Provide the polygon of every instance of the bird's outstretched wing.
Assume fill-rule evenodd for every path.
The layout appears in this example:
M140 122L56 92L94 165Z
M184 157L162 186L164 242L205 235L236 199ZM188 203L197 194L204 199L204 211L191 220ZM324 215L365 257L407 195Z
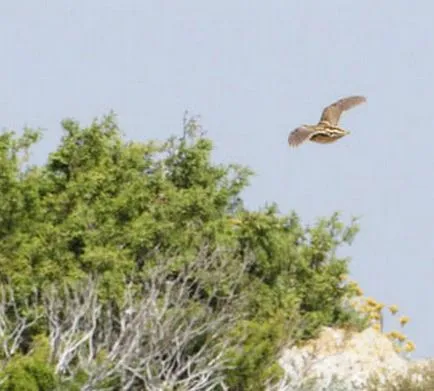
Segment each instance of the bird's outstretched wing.
M302 126L295 129L289 134L288 139L288 144L293 147L296 147L308 140L317 132L313 129L310 129L306 127Z
M363 96L351 96L349 97L343 98L339 100L324 108L321 117L320 121L324 121L329 123L330 125L337 126L339 120L342 112L350 109L362 103L366 102L366 98Z

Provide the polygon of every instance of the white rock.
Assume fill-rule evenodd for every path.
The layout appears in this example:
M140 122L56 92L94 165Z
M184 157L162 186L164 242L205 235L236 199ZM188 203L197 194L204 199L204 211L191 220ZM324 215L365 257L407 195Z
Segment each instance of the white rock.
M279 362L286 374L286 385L281 384L276 390L295 391L307 389L314 391L345 390L365 390L368 378L375 373L383 380L392 377L398 374L405 375L415 364L400 356L394 349L392 342L383 334L371 328L359 333L329 328L324 328L317 339L299 348L295 347L283 350ZM306 385L316 378L316 386L310 388ZM341 387L336 387L337 383Z

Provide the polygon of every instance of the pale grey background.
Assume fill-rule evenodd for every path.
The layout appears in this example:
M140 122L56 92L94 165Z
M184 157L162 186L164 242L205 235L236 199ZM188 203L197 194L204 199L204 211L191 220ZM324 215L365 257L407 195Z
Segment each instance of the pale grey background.
M24 125L47 128L46 139L33 158L41 163L60 140L60 120L70 115L85 123L114 109L128 137L137 139L162 138L180 131L184 109L201 115L203 124L216 144L215 160L248 164L257 174L245 196L249 207L258 208L266 202L277 201L283 213L295 209L306 224L339 210L347 222L353 214L361 217L361 231L353 246L341 252L353 256L351 271L367 294L389 304L395 303L413 319L405 331L417 344L416 357L434 355L433 319L434 241L434 126L432 118L434 99L434 3L427 0L413 1L402 0L351 2L347 0L251 1L76 0L49 0L45 1L2 1L0 7L1 58L0 63L0 126L20 130ZM352 131L351 135L332 145L307 144L296 150L288 149L287 133L299 124L317 122L324 105L349 94L365 94L369 102L343 115L342 123Z

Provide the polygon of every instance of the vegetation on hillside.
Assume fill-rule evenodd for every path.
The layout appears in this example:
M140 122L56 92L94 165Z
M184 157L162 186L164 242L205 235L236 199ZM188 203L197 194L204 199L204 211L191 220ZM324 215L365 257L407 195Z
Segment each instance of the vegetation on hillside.
M64 137L42 166L31 166L26 162L31 149L37 147L42 135L39 131L26 129L21 136L8 131L0 135L0 283L0 388L11 391L56 390L258 390L280 378L281 370L277 363L279 349L287 343L296 343L315 336L321 326L363 327L367 320L349 305L350 299L358 294L356 286L343 278L348 272L348 259L336 256L336 249L351 243L358 229L355 220L346 226L337 215L319 219L314 226L304 226L296 213L281 214L275 204L256 211L247 210L240 195L250 182L251 170L236 164L219 165L211 161L213 146L194 117L187 119L181 137L172 137L164 141L126 142L112 114L84 126L71 119L63 121Z

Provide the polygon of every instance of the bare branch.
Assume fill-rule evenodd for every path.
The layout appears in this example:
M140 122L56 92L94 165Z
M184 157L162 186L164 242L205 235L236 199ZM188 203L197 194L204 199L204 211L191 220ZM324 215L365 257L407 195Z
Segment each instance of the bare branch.
M98 297L99 281L91 277L82 283L60 289L53 287L43 293L42 298L51 350L51 359L58 374L66 381L74 379L78 372L86 373L87 379L81 390L110 390L102 385L112 381L118 385L112 389L130 390L135 389L159 390L172 389L199 391L211 390L218 385L225 390L224 379L225 371L229 365L226 353L228 347L241 342L232 339L230 332L236 321L242 316L239 289L248 261L234 261L233 255L220 250L211 253L204 247L195 258L187 261L180 258L154 260L155 265L149 269L140 286L126 282L122 300L105 302Z

